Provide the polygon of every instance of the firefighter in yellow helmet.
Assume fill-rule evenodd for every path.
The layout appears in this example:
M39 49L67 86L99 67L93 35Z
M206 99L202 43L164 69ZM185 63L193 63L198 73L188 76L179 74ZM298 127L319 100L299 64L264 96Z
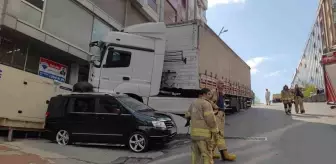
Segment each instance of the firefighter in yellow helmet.
M298 85L297 83L295 86L294 93L295 109L296 113L302 112L301 113L301 114L305 113L303 102L303 100L304 96L301 90Z
M281 92L281 99L284 105L285 112L288 116L289 115L291 114L292 104L293 98L293 94L289 89L287 85L286 84L283 88L283 90Z
M192 151L192 164L212 164L213 162L212 154L213 146L212 138L219 132L217 127L215 118L211 104L206 100L212 97L211 91L207 88L203 88L200 92L199 96L190 106L185 116L186 118L190 118L191 124L191 129Z
M219 108L216 104L218 98L216 90L212 90L212 96L210 100L209 101L211 104L215 115L217 126L219 130L219 132L214 139L214 147L212 155L213 153L213 158L217 158L221 157L221 158L224 162L225 160L229 161L233 161L236 160L236 156L237 155L228 153L224 137L225 116L225 115L224 111ZM216 148L216 146L220 153L220 156L215 153Z

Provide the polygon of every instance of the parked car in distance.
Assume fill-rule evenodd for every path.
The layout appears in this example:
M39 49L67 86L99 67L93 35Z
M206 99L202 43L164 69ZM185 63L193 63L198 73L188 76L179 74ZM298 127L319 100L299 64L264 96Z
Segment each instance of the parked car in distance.
M133 152L143 152L147 150L151 144L164 144L174 139L177 132L177 128L175 123L168 113L159 112L140 102L124 94L114 93L75 93L57 96L50 99L46 116L46 121L45 128L49 139L55 141L61 145L67 145L73 143L95 143L120 144L127 145Z

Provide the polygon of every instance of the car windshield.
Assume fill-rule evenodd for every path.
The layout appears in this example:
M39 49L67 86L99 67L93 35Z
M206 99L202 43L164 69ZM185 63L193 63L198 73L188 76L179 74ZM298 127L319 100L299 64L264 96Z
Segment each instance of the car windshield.
M118 100L124 105L132 110L137 111L154 111L154 109L153 109L139 101L133 98L129 97L124 96L126 97L117 97Z

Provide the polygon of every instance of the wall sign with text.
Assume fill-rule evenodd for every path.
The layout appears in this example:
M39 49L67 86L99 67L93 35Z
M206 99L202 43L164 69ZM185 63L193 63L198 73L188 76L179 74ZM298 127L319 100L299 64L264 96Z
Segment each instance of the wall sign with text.
M66 80L68 67L64 65L53 61L45 58L42 58L41 56L39 66L39 71L38 73L40 76L55 80L62 82L65 82Z

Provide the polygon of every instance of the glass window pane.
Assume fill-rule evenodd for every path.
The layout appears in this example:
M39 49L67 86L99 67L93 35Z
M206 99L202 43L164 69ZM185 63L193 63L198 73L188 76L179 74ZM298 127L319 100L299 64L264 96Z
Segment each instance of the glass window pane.
M44 1L46 0L24 0L26 1L38 8L42 10L43 10Z
M104 39L111 30L111 28L107 25L101 21L95 18L94 21L92 35L92 37L91 41L100 41ZM97 47L92 47L90 51L91 52L95 54L97 54L99 50Z
M41 11L39 11L30 6L25 3L21 2L20 5L20 10L19 19L20 19L29 23L37 27L41 26L40 25L42 15Z
M19 69L23 70L24 68L26 57L26 48L20 47L14 49L13 61L12 66Z
M3 64L10 66L11 64L12 59L13 55L14 46L15 46L13 42L12 41L2 37L1 39L0 37L0 63Z

